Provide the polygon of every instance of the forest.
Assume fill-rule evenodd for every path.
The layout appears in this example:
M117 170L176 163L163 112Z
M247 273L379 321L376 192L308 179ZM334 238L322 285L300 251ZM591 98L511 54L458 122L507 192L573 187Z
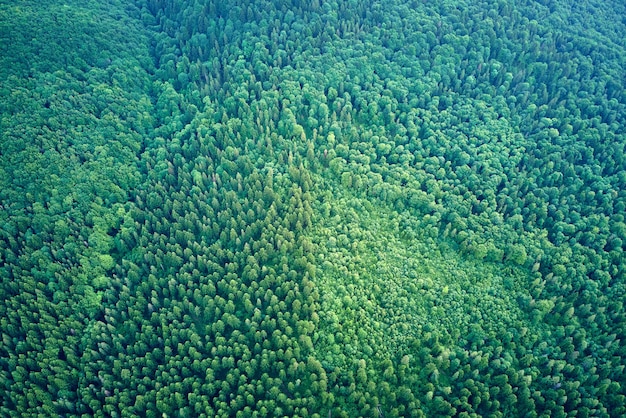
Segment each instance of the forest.
M626 5L617 0L383 0L21 0L0 3L0 416L127 417L624 417L626 409Z

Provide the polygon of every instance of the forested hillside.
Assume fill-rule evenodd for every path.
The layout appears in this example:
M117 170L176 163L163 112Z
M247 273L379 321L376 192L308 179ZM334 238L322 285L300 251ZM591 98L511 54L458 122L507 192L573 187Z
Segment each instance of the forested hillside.
M0 4L0 416L262 416L337 417L462 416L620 417L626 415L626 332L624 250L626 243L626 7L617 0L466 1L187 0L21 1Z

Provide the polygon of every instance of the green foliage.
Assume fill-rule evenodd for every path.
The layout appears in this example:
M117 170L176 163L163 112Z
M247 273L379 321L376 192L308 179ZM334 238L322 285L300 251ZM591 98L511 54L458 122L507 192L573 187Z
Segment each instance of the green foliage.
M0 315L0 415L5 416L537 416L624 416L624 245L626 241L624 153L626 106L624 87L623 3L476 1L458 4L400 1L320 2L153 0L89 2L48 1L0 5L0 39L10 47L0 56Z

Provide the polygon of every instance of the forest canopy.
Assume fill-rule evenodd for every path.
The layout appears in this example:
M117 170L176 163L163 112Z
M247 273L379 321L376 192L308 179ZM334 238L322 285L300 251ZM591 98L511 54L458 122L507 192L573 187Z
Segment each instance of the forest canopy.
M625 276L626 216L626 49L625 6L616 0L427 2L390 0L326 1L231 0L25 1L0 4L0 416L401 417L455 416L618 417L626 415Z

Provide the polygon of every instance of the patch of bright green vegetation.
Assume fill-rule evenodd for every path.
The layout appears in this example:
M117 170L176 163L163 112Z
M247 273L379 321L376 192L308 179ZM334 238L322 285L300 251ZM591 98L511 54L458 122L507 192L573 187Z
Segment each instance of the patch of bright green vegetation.
M540 322L534 321L521 309L518 300L526 294L524 287L532 276L521 268L477 260L460 254L451 242L438 242L418 231L408 231L401 214L383 205L373 206L367 199L356 197L349 191L337 188L319 178L316 183L320 191L331 187L333 192L320 192L323 197L314 207L318 216L314 217L312 230L317 266L316 282L320 295L318 314L320 318L319 327L314 336L316 356L339 386L342 375L357 373L365 363L369 370L378 369L384 364L400 367L410 365L415 370L430 366L419 354L420 341L435 339L443 343L438 349L447 356L459 352L475 352L484 350L486 341L498 341L509 333L522 333L537 341L544 333ZM348 411L349 415L364 413L344 398L335 399L335 412ZM370 373L369 378L357 378L356 384L366 389L365 381L373 382L376 391L383 379ZM442 381L434 387L439 391L449 391L453 376L442 376ZM421 394L427 399L429 390ZM384 405L391 410L394 405Z
M399 215L388 209L374 207L366 201L353 197L342 197L331 200L333 209L327 218L320 218L313 229L318 240L325 250L318 253L318 284L321 295L321 318L335 318L338 312L345 322L337 324L338 318L321 322L329 328L321 328L330 336L336 331L345 332L347 340L371 355L374 346L378 356L393 357L405 352L411 340L422 334L422 328L436 329L442 335L449 335L457 340L466 337L472 324L487 335L496 337L498 332L515 326L525 317L519 308L516 294L527 280L527 274L520 270L491 263L485 263L464 257L445 243L437 245L417 237L407 237L398 221ZM497 322L484 321L492 312L501 312ZM363 342L358 339L364 332L367 337Z

